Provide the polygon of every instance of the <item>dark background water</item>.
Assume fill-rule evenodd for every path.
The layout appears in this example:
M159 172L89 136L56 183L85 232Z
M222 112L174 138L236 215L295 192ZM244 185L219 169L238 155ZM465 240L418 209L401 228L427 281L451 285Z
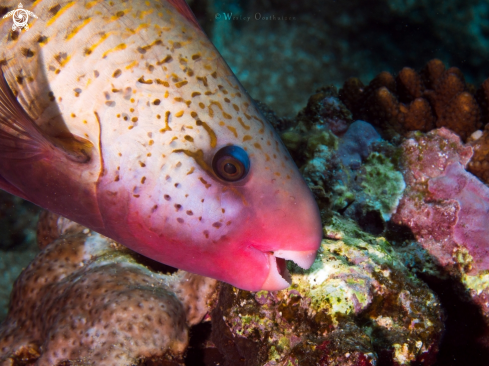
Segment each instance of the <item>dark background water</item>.
M375 75L384 70L396 73L406 66L419 69L430 59L439 58L448 66L457 66L462 70L468 82L479 84L489 76L489 1L461 0L434 1L424 0L290 0L189 0L190 4L205 30L252 97L266 103L280 115L294 115L305 103L309 95L321 86L333 84L339 87L349 77L358 77L367 84ZM231 13L233 18L227 19Z

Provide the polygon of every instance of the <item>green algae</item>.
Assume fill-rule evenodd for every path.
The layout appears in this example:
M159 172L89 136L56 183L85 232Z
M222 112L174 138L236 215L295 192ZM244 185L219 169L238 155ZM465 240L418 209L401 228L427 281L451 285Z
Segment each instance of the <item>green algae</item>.
M391 160L383 155L373 152L368 157L364 165L364 169L363 180L361 184L367 196L367 205L371 208L380 212L384 220L388 221L395 210L403 193L406 186L402 175L395 167Z

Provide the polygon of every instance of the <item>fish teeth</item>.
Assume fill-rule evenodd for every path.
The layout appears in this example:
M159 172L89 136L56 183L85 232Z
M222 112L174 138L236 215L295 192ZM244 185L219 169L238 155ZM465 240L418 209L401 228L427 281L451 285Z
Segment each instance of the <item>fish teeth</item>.
M315 260L317 251L316 250L310 251L302 251L282 250L278 250L273 253L274 257L282 258L287 260L291 260L303 269L307 269L311 267Z

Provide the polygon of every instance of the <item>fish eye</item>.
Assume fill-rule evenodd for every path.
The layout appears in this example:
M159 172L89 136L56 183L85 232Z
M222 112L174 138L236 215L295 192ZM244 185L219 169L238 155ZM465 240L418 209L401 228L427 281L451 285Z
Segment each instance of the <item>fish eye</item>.
M212 163L213 170L217 176L223 180L230 182L235 182L244 178L250 170L250 163L248 155L241 147L232 145L230 146L226 146L220 149L214 156Z

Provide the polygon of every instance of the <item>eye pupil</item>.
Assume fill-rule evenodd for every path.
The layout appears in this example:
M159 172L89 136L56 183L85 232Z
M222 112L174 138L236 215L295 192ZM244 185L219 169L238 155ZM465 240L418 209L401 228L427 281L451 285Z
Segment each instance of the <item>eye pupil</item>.
M214 171L217 177L228 182L236 182L242 180L248 173L250 169L250 161L248 155L245 150L238 146L232 145L224 147L217 151L213 158L212 165Z
M224 166L223 170L228 174L232 175L236 174L237 170L236 166L230 163L226 163Z

